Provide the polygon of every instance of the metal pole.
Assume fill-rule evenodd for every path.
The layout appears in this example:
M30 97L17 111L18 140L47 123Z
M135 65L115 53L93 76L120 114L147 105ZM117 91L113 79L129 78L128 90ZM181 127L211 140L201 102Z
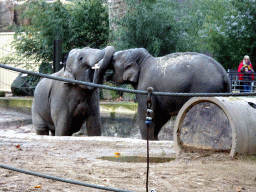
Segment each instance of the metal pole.
M147 127L147 164L146 181L146 192L149 192L148 188L149 172L149 132L150 126L152 123L152 114L153 112L151 108L152 106L152 93L154 89L152 87L148 87L147 90L148 94L147 105L147 114L145 123Z
M53 66L54 73L58 71L63 67L62 64L62 41L61 39L58 39L54 40L54 51Z

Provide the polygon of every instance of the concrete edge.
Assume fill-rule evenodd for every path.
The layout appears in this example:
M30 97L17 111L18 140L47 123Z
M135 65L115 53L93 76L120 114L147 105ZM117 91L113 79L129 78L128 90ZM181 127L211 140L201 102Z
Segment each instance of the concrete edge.
M31 115L31 110L33 101L33 97L0 97L0 107L12 110L30 115ZM99 103L102 108L107 108L109 109L108 112L114 112L118 113L119 112L115 110L119 107L123 107L135 113L137 112L137 103L129 102L109 102L103 101Z

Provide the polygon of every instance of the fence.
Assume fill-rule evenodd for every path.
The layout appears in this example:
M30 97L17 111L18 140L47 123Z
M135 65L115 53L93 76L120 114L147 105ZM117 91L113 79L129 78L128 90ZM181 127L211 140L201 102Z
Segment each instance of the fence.
M256 73L250 73L244 74L246 73L240 73L235 69L228 69L229 79L230 77L231 82L231 86L232 92L256 92L256 82L255 84ZM245 89L246 87L244 86L249 86L249 87L246 91ZM245 77L246 74L246 79Z
M5 92L11 91L11 90L10 86L14 79L17 77L18 73L13 71L5 70L7 69L0 68L0 91L7 91ZM10 51L12 51L11 43L14 39L14 32L8 32L4 33L0 33L0 59L3 57L8 55ZM7 51L8 49L9 51Z
M14 32L3 32L1 33L0 34L0 60L10 55L13 57L18 57L18 53L12 48L11 44L14 39ZM1 68L0 69L0 91L9 92L11 91L11 85L19 73L15 71L5 70L7 69ZM18 66L23 69L31 69L31 67L34 71L38 71L38 67L39 63L37 63L34 61L25 60L25 58L22 58L22 61L9 64L7 64L14 67Z

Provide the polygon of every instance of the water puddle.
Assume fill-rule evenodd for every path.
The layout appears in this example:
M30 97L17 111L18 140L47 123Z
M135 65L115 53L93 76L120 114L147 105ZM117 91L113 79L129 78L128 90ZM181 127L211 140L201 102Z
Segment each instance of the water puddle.
M113 156L104 156L97 158L99 159L111 161L117 162L121 162L138 163L143 163L147 162L147 158L142 156L121 156L117 157ZM175 160L175 158L161 157L150 157L149 160L150 163L162 163L169 162Z

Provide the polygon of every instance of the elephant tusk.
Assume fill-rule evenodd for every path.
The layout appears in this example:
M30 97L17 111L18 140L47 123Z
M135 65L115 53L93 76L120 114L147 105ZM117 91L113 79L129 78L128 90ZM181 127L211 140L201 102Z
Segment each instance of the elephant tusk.
M91 68L96 70L100 68L99 64L95 64L95 66Z

